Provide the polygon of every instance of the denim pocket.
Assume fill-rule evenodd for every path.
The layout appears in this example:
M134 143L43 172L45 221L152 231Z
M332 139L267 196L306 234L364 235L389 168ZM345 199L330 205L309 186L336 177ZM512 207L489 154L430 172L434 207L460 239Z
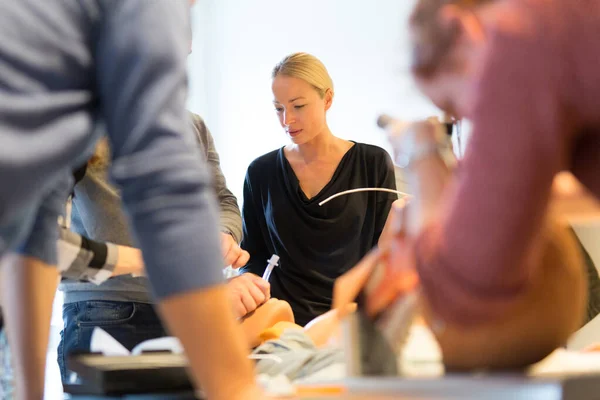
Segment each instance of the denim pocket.
M76 313L78 308L77 305L77 303L65 303L67 304L63 304L62 310L63 312L63 316L66 314L71 315Z
M125 302L97 301L79 302L79 319L78 324L81 326L107 326L123 324L131 320L135 315L136 311L136 307L135 303Z

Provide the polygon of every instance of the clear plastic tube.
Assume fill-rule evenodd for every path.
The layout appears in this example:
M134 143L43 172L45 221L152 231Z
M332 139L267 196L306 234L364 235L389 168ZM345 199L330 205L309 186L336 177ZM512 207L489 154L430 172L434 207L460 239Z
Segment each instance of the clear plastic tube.
M404 197L411 197L407 193L396 190L385 188L358 188L349 190L339 192L320 202L319 207L330 201L338 197L348 194L360 192L375 191L386 192L398 194Z

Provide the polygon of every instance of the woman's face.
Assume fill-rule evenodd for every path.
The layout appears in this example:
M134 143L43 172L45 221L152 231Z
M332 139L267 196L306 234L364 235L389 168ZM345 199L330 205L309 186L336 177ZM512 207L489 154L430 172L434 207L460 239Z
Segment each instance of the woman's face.
M416 76L416 82L419 88L436 106L450 114L460 118L469 118L473 101L474 90L474 83L483 64L487 43L487 37L483 21L480 17L481 12L466 11L456 7L446 9L442 14L442 21L458 26L458 34L451 48L446 55L433 76L425 78Z
M468 118L470 113L470 105L472 101L472 86L471 77L465 74L449 72L438 72L435 76L426 79L417 77L416 80L417 85L423 94L429 98L437 107L449 114L459 118Z
M272 90L274 97L273 103L281 125L294 144L303 144L308 142L327 129L326 118L326 112L331 105L333 95L331 89L326 92L322 99L316 89L302 79L281 75L279 75L274 78L272 85Z

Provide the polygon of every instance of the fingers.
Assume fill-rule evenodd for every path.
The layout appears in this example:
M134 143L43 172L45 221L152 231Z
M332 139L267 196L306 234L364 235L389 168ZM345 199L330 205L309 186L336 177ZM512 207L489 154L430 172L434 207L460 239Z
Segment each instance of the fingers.
M229 281L228 285L233 304L234 311L237 317L242 317L255 310L270 298L270 285L259 277L249 273L240 276Z
M338 278L337 278L334 286L333 303L332 308L337 309L343 307L347 304L353 302L361 291L365 286L370 276L377 265L381 256L381 251L376 248L368 253L357 265Z
M229 264L234 268L237 269L245 266L248 262L250 258L250 254L246 251L242 249L238 246L239 252L237 258Z
M239 258L242 251L240 247L236 244L233 244L229 249L227 253L224 254L224 259L225 265L229 266L230 264L233 268L233 265L237 262L235 261Z
M255 309L259 306L263 304L268 300L267 297L266 293L259 287L255 284L253 284L248 286L248 292L256 305L253 309L248 311L252 311Z
M241 302L244 306L245 312L242 316L245 315L250 312L254 311L258 306L258 304L249 290L245 290L240 293L240 298ZM262 297L262 294L259 290L259 292Z
M233 265L240 256L242 250L234 239L230 234L222 233L221 238L222 253L224 260L226 266Z
M377 288L377 293L369 296L368 301L366 301L365 308L367 315L372 316L376 315L392 303L393 300L400 295L394 283L386 281L381 285Z
M221 239L222 253L224 260L225 266L231 265L234 269L240 268L244 266L248 263L250 257L249 253L241 249L241 248L232 236L229 234L222 233Z
M270 285L267 281L256 275L251 274L251 280L252 278L254 284L263 293L267 301L270 297Z
M357 303L353 302L345 305L338 309L337 309L340 320L341 319L345 318L346 316L354 313L357 309Z
M419 279L415 267L410 244L403 235L399 235L394 239L389 253L383 258L378 266L378 274L373 274L368 285L366 303L365 307L368 315L372 316L377 314L387 307L397 298L415 289L419 283Z
M238 298L233 300L233 308L234 314L236 318L240 318L249 313L246 309L246 307L242 301Z

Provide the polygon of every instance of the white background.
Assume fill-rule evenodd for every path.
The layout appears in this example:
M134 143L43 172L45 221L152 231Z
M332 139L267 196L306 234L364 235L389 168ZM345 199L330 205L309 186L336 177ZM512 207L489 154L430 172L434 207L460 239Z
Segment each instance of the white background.
M402 118L417 118L439 113L416 89L408 73L409 57L407 30L408 16L414 0L380 0L368 2L361 0L306 0L293 2L288 0L199 0L194 8L193 15L194 42L189 61L190 71L190 89L189 108L204 117L215 139L229 186L241 202L242 185L247 166L254 158L289 143L280 126L272 105L270 70L285 56L297 51L310 52L323 61L334 81L335 95L333 106L327 117L333 134L347 139L379 145L389 150L385 137L375 123L378 115L384 111Z

